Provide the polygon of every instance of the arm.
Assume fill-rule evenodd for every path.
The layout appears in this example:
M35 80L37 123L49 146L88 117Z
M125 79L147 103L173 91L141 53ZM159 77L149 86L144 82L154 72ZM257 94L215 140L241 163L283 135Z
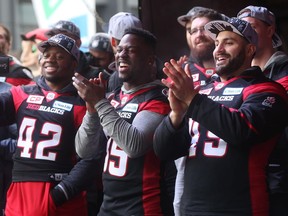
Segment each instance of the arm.
M100 159L95 159L89 158L91 159L83 159L78 162L72 169L67 177L65 178L51 190L50 194L56 206L60 206L61 205L68 200L72 199L74 197L89 187L94 180L98 171L96 170L102 169L103 165L102 160Z
M194 120L222 139L229 143L237 145L243 145L244 142L247 145L260 142L277 135L284 127L287 123L287 97L285 101L276 93L266 91L268 92L253 93L248 96L238 110L228 108L208 98L204 95L197 95L190 105L187 115ZM274 98L275 102L271 107L264 104L264 101L269 97ZM267 88L271 87L272 83L268 83Z
M86 112L81 125L79 128L75 137L75 146L77 154L82 158L88 158L90 157L97 158L103 154L105 148L104 145L103 134L102 127L100 123L99 117L97 113L92 113ZM101 135L102 132L102 137Z
M104 99L97 103L95 107L99 115L101 123L106 134L108 136L112 137L120 148L122 148L129 157L133 158L138 157L144 155L147 151L151 149L153 144L153 135L156 128L164 117L163 115L153 112L145 110L138 113L131 124L126 121L120 117L108 100Z
M191 144L191 138L188 127L188 123L185 118L184 120L180 126L176 129L174 128L170 118L169 116L166 116L156 129L154 136L153 149L154 147L155 154L163 160L174 160L182 156L183 156L187 155L189 148Z

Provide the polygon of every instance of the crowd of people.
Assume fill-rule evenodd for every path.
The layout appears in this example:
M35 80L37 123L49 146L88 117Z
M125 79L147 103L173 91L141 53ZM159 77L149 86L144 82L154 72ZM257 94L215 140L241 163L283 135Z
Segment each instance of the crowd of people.
M108 33L98 32L92 36L86 53L80 50L82 42L80 29L72 21L60 20L49 29L36 29L21 35L23 51L19 60L9 54L12 38L8 28L0 24L0 206L0 216L64 216L68 215L99 216L127 215L180 216L288 216L288 210L288 55L281 49L282 41L276 30L276 16L265 7L249 6L242 9L233 17L229 17L211 8L196 6L176 19L185 29L185 36L189 50L177 59L162 62L156 51L158 41L152 32L144 29L140 20L129 12L120 12L110 17Z

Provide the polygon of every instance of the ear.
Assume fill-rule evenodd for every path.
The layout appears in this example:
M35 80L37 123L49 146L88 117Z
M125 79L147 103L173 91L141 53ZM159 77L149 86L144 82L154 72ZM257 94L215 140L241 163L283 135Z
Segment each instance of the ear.
M111 43L112 47L116 48L118 44L116 39L113 37L111 37Z
M272 37L275 32L275 30L276 30L274 25L270 25L272 26L268 26L267 29L267 33L270 37L271 39Z
M148 57L148 65L150 66L154 65L155 60L155 56L153 55L152 55Z
M248 57L249 55L252 59L253 58L256 52L257 47L256 46L252 44L248 44L248 52L247 50Z

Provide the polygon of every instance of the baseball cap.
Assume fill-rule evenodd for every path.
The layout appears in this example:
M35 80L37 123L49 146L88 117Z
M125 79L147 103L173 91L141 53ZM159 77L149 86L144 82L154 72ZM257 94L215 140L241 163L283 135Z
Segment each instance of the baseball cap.
M212 9L204 7L198 6L196 6L191 9L190 9L186 15L183 15L178 17L177 20L181 25L185 27L186 23L192 19L193 18L198 16L199 14L200 13L205 12L203 13L209 12L213 13L218 14L218 12ZM220 14L219 15L220 17Z
M39 28L35 29L26 33L27 34L22 34L20 35L23 41L24 40L30 40L35 41L33 40L38 39L44 41L48 39L46 35L45 35L48 30L46 29Z
M226 21L222 20L217 20L208 22L204 27L210 37L215 40L218 34L223 31L230 31L235 33L241 36L247 40L248 42L257 46L258 40L258 36L256 32L252 27L249 22L239 19L235 17L232 17Z
M64 20L60 20L53 26L52 27L49 31L47 31L46 35L49 37L53 36L60 33L65 32L69 33L73 35L79 39L81 38L80 35L80 30L73 22Z
M108 34L116 39L120 41L123 36L126 29L131 27L142 28L142 24L140 20L137 17L130 13L126 12L119 12L111 17L109 21L109 23Z
M260 20L271 26L274 25L276 25L275 20L275 15L265 7L252 6L248 6L240 11L237 15L238 18L241 19L247 17L252 17ZM279 36L275 31L274 34L272 37L272 43L274 48L276 48L282 45L282 41Z
M106 33L104 33L100 32L102 33L97 33L91 37L89 44L89 50L100 51L108 52L113 53L113 50L110 41L109 35Z
M39 51L43 53L48 47L54 46L58 46L62 48L71 55L78 61L79 59L79 50L76 44L75 40L63 34L56 34L47 40L42 42L37 45L39 50Z

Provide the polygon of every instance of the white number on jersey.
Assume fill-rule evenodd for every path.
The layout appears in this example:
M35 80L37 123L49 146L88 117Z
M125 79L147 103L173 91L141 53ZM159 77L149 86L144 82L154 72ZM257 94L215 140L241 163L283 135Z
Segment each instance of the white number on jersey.
M114 141L110 138L107 145L107 152L105 160L104 168L104 172L108 171L111 175L119 177L123 177L126 174L128 157L126 153L121 149L120 149Z
M51 123L45 123L42 128L40 133L44 135L48 135L52 134L52 138L48 140L43 140L36 144L36 146L34 158L36 159L40 159L54 161L56 160L56 153L54 152L48 151L50 147L54 147L58 145L59 145L62 131L62 127L59 125ZM34 119L25 117L23 120L21 125L19 129L19 134L17 146L23 148L23 149L20 155L22 157L28 158L32 158L31 151L32 148L34 143L32 139L35 126L37 119Z
M210 157L220 157L224 156L227 150L227 143L223 140L216 136L216 135L209 131L207 131L207 137L208 137L210 141L207 141L204 143L203 152L204 155ZM189 157L193 157L196 156L196 150L200 135L199 128L199 123L190 119L189 120L189 131L191 131L192 138L191 143L191 145L189 151Z

